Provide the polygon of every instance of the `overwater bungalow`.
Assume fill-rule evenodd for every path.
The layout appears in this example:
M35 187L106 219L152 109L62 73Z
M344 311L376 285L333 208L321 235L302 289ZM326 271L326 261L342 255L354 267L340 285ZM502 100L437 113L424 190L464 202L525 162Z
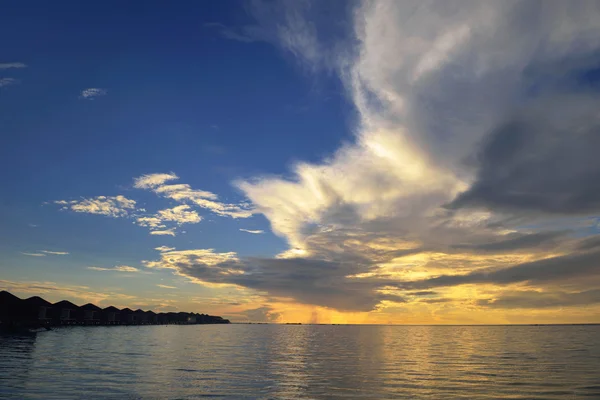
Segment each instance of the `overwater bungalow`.
M161 312L157 314L157 323L165 325L169 323L168 314L163 312Z
M83 323L89 325L96 325L100 323L100 314L103 309L93 304L89 303L79 307L83 312Z
M121 322L123 324L133 324L135 320L132 309L127 308L123 308L125 309L120 310Z
M156 313L150 310L146 312L147 323L152 324L157 324L158 322L158 318Z
M24 300L25 309L25 313L27 322L37 322L43 324L48 324L51 320L51 315L50 311L52 307L51 303L42 298L37 296L33 296Z
M71 302L66 300L63 300L58 302L53 305L53 320L55 324L62 325L69 325L76 324L82 322L83 318L82 318L79 306L78 306Z
M0 291L0 322L9 321L13 321L19 317L21 310L24 306L23 300L12 294L6 291Z
M34 296L24 300L6 291L0 291L0 331L5 331L23 330L30 331L44 328L48 330L51 326L68 325L99 325L162 324L204 324L229 323L229 321L219 317L202 314L180 312L156 313L150 310L146 311L139 309L133 311L127 308L120 310L112 305L103 309L93 304L89 303L80 307L70 301L64 300L52 304L38 296Z
M103 309L101 315L101 320L103 324L112 325L117 325L121 323L121 313L119 309L113 306L110 306Z
M133 312L134 319L134 323L137 324L146 324L147 322L147 315L143 310L139 309L138 309Z

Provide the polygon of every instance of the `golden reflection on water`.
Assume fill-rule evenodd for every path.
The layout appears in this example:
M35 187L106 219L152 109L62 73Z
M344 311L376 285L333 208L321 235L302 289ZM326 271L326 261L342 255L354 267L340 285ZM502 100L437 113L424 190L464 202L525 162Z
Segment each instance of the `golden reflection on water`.
M600 399L600 326L399 326L232 325L212 326L84 327L61 329L31 337L0 337L0 398L42 398L46 399L83 398L195 398L199 396L237 398L297 399L306 398L375 398L438 399L519 398L555 399L587 397Z

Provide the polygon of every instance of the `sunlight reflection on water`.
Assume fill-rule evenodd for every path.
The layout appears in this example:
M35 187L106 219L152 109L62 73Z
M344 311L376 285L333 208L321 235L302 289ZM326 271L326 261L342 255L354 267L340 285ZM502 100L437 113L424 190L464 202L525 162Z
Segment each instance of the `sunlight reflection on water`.
M370 326L197 325L193 326L81 327L59 329L27 337L0 336L0 398L19 398L61 399L74 398L181 399L205 397L289 399L307 398L440 399L488 399L495 398L534 399L559 399L600 398L600 326Z

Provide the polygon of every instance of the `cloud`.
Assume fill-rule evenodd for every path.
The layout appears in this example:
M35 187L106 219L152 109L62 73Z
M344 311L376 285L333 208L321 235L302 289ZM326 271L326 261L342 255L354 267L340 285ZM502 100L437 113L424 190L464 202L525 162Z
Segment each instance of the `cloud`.
M80 95L80 98L90 100L92 100L98 97L107 95L107 90L100 88L89 88L83 90Z
M479 300L478 304L484 307L503 309L534 309L557 308L567 307L586 306L600 303L600 290L594 289L580 292L542 292L530 290L528 291L514 291L505 293L498 297L491 300L487 299Z
M151 234L161 234L159 233L152 233L154 231L160 231L164 232L168 231L172 231L174 236L174 228L166 229L167 225L164 223L175 223L178 225L199 223L202 219L200 215L188 205L182 205L167 209L159 210L157 213L150 216L140 216L136 218L136 224L140 226L147 227L151 229Z
M243 315L251 322L277 322L281 315L281 313L275 312L272 307L264 306L258 308L241 311L243 312L239 313Z
M139 272L141 271L137 268L125 265L121 265L110 268L99 267L93 266L87 267L87 269L97 271L105 271L126 272Z
M265 232L262 230L251 230L240 228L239 230L243 232L245 232L253 234L262 234Z
M172 228L170 229L158 230L154 230L149 233L152 235L163 235L176 236L175 229L176 228Z
M169 209L159 210L157 214L159 218L163 221L175 222L179 225L189 223L199 223L202 219L195 210L194 212L189 205L181 205Z
M161 288L168 289L177 289L177 287L160 284L157 284L156 286Z
M131 211L135 210L136 202L135 200L129 199L121 195L116 196L99 196L92 198L68 201L62 200L54 201L55 204L62 205L62 210L69 210L80 213L85 213L103 215L115 218L128 216Z
M162 222L161 218L154 216L150 216L152 217L138 217L136 218L136 222L139 226L146 227L153 229L165 228L166 227Z
M35 253L21 252L21 254L29 256L40 257L46 256L46 254L42 253Z
M169 181L173 180L177 180L180 178L173 173L158 173L156 174L149 174L143 175L134 179L134 187L140 189L152 189L160 186Z
M9 69L14 68L12 69L17 69L26 68L27 66L26 64L19 62L13 62L11 63L0 63L0 70Z
M171 251L176 249L173 247L163 246L160 246L155 248L155 250L162 252L166 252Z
M207 23L203 25L205 28L214 29L218 31L221 36L227 39L238 41L246 43L250 43L263 40L262 39L263 34L259 28L252 26L244 26L237 28L228 27L223 24L215 22Z
M254 209L268 219L274 232L288 242L289 249L274 259L239 259L208 268L200 257L189 257L172 264L179 273L205 282L234 284L305 303L353 311L373 310L387 302L405 303L406 291L473 284L505 286L525 284L541 289L565 279L589 286L598 279L596 254L572 247L575 236L590 234L578 221L563 220L559 230L542 228L565 216L590 219L600 211L600 191L596 190L600 167L595 149L599 148L597 111L600 97L585 85L594 79L589 72L597 68L600 30L600 9L596 3L553 4L541 10L536 2L480 2L471 7L453 7L441 2L360 2L352 11L355 36L333 47L323 39L318 20L308 19L314 10L310 3L259 4L250 10L264 36L260 39L275 44L315 71L327 64L338 73L356 110L355 140L340 147L335 153L318 163L295 163L286 177L260 176L235 183L251 201ZM223 274L222 269L234 268L239 274Z
M166 182L180 179L176 174L156 173L158 174L146 174L134 179L134 188L151 190L158 195L167 198L183 203L189 203L212 212L221 216L226 216L234 218L247 218L252 216L252 212L246 204L229 204L218 201L218 196L211 192L201 190L193 189L187 184L166 184ZM189 208L179 208L177 211L181 213ZM188 214L191 218L195 219L192 214Z
M18 84L19 82L19 80L12 78L0 78L0 88L3 87Z
M41 252L52 255L68 255L71 253L67 252L53 251L42 250Z

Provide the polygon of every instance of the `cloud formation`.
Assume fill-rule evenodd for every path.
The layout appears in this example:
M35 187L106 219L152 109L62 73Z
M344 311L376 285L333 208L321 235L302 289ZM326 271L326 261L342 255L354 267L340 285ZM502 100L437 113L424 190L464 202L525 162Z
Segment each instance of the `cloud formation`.
M89 88L83 90L80 95L80 98L88 100L92 100L98 97L107 95L107 90L100 88Z
M14 78L0 78L0 88L3 87L18 84L19 82L20 81Z
M54 201L54 203L62 206L61 210L69 210L80 213L85 213L103 215L115 218L127 216L136 208L136 201L121 195L115 196L100 196L79 200L70 200L72 201L62 200Z
M26 64L19 62L12 62L10 63L0 63L0 70L9 69L17 69L26 68L27 66Z
M175 248L174 247L170 247L166 246L163 245L163 246L156 247L155 250L162 252L175 250Z
M251 201L255 210L265 215L275 233L289 242L289 250L273 259L239 259L236 254L216 263L214 251L164 252L154 266L172 269L201 283L236 285L309 304L354 311L376 310L383 304L403 305L413 300L410 291L433 292L424 302L434 305L454 302L443 293L469 285L479 287L480 308L502 303L502 294L487 304L484 290L511 291L516 284L527 288L530 297L538 293L574 303L592 298L592 286L600 281L597 254L576 238L595 232L580 224L600 211L600 194L595 183L600 176L597 108L600 97L586 86L598 64L600 7L597 2L555 3L481 1L468 7L442 1L364 1L352 10L355 37L338 45L322 41L318 24L306 19L312 12L310 3L257 4L251 11L263 40L276 44L316 71L325 63L337 71L357 112L356 139L319 163L296 163L287 178L265 176L235 183ZM559 294L556 284L567 281L574 289L570 296ZM234 36L228 28L214 25L222 34L238 41L250 35Z
M239 231L240 231L253 234L262 234L265 232L262 230L252 230L240 228Z
M252 216L252 212L247 204L229 204L218 201L218 196L211 192L191 188L190 184L168 184L166 183L180 178L172 173L158 173L154 174L147 174L134 179L134 188L150 190L160 196L183 203L192 204L221 216L227 216L235 219L240 218L247 218ZM187 208L183 208L179 210L187 210Z
M105 271L126 272L139 272L141 271L137 268L125 265L121 265L110 268L100 267L93 266L87 267L87 269L97 271Z

